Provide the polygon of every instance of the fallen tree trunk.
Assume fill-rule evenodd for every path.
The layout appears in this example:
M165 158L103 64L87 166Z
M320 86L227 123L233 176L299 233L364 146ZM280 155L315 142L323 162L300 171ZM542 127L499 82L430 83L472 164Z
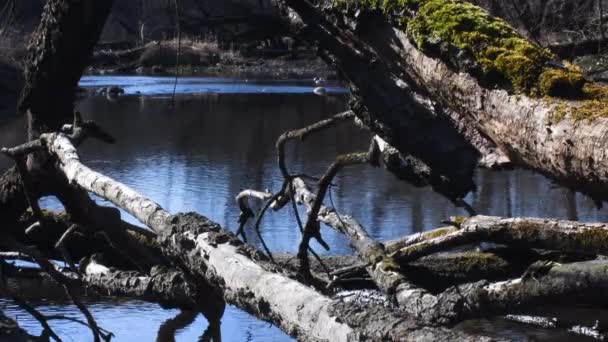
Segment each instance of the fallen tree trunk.
M314 1L276 0L277 7L291 24L294 34L318 47L321 55L338 69L351 84L353 92L359 100L352 107L358 117L375 132L402 153L413 155L429 166L433 173L446 178L442 182L430 181L435 189L459 197L472 189L472 170L479 157L485 154L483 147L500 149L517 166L535 170L569 187L586 192L598 201L608 198L608 174L602 171L608 166L608 158L604 152L608 135L608 119L604 118L608 101L606 87L586 83L579 71L565 66L552 66L553 55L525 40L504 22L493 18L479 8L469 4L448 1L376 2L325 0ZM458 29L441 31L441 25L453 25ZM421 137L433 137L433 142Z
M59 162L59 166L71 183L96 192L117 204L130 203L130 196L143 207L125 206L137 218L154 226L165 254L178 265L198 284L208 284L207 295L221 297L259 317L276 323L286 332L303 340L327 339L346 340L355 336L361 339L379 334L389 339L428 337L432 339L455 338L468 338L457 331L450 331L440 328L426 328L418 321L445 323L457 321L481 312L503 311L517 303L529 303L566 294L578 294L587 299L586 294L592 294L592 298L604 300L605 261L596 261L562 265L551 263L534 266L521 278L497 283L479 282L456 286L434 295L416 287L396 288L402 304L408 303L407 311L414 314L417 319L404 319L386 307L366 304L364 309L342 298L332 299L285 275L278 273L280 269L269 263L265 256L202 216L194 214L182 214L171 216L155 203L131 190L127 187L89 169L80 163L75 149L67 136L60 133L40 136L45 146ZM397 277L401 270L391 267L377 269L376 283ZM390 257L374 256L373 249L361 248L367 260L374 260L378 265L391 264ZM363 247L369 242L363 231L353 230L350 235L360 240ZM372 325L371 320L377 321L378 317L387 318L380 324ZM344 221L347 217L334 217L334 223ZM385 272L392 277L382 277Z
M402 248L392 253L392 257L402 262L406 263L427 255L446 250L453 247L484 241L508 245L517 247L547 249L575 253L591 255L608 255L608 225L596 223L584 223L569 221L527 218L504 218L484 216L476 216L464 220L458 230L452 232L446 231L437 231L435 237Z
M535 263L520 277L505 281L492 283L486 280L450 287L435 295L411 283L407 276L408 267L401 268L396 261L406 261L397 252L389 256L382 244L371 239L357 221L349 216L339 214L334 210L322 206L318 217L319 221L347 235L351 244L368 269L379 288L394 296L401 309L417 318L427 322L450 324L481 314L511 310L517 305L522 306L530 305L554 298L568 298L573 301L584 300L589 302L604 301L608 298L603 293L608 276L606 260L595 260L563 264L547 261ZM302 179L296 178L294 184L296 191L296 200L311 210L316 199L315 195L310 192ZM590 224L580 229L603 229L603 225ZM501 226L503 234L510 229L506 219ZM433 249L434 252L443 251L449 246ZM467 243L483 241L483 239L469 239ZM477 217L468 220L473 225ZM415 272L417 268L409 268L410 272ZM419 243L431 242L435 240L431 239ZM484 217L480 217L480 221L484 222ZM547 239L551 240L550 233Z
M431 340L454 338L465 339L472 337L444 328L428 328L417 321L401 317L388 308L378 305L366 305L362 316L360 304L327 297L307 286L280 273L276 266L269 264L264 256L252 247L244 244L233 235L202 216L194 214L171 215L155 203L124 185L98 173L81 164L75 148L64 133L42 134L41 141L49 153L59 161L58 166L66 177L69 183L108 199L153 229L158 235L164 254L176 263L201 286L208 289L207 296L217 296L261 318L275 323L285 332L302 340L322 340L341 341L364 340L376 335L393 341L405 338Z

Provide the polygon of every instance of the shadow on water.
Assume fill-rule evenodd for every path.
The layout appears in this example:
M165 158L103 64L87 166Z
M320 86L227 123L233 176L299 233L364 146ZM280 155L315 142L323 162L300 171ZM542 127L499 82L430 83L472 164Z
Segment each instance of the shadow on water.
M278 190L282 181L276 162L274 146L277 137L286 130L302 127L345 109L346 97L338 92L326 98L310 94L311 84L305 84L306 89L294 93L279 91L275 94L237 92L178 95L173 112L168 96L125 96L111 102L100 96L86 98L77 106L88 119L93 119L117 138L117 145L106 145L93 141L87 142L80 150L81 158L92 168L127 184L158 202L170 212L195 211L208 216L230 230L236 230L239 210L234 200L236 194L245 188ZM364 166L348 168L336 178L333 199L338 209L357 218L375 238L385 240L436 227L448 216L465 214L428 189L418 189L398 181L380 169ZM489 215L569 218L587 221L608 221L607 211L597 211L590 200L553 185L544 178L526 171L496 172L479 171L477 177L478 191L467 198L480 213ZM172 333L177 340L190 341L199 339L208 325L203 316L161 309L158 305L135 301L111 301L89 303L102 326L116 333L118 341L170 340ZM369 134L347 124L331 131L321 132L302 143L288 145L288 161L291 170L319 176L339 153L367 150ZM221 334L224 341L287 341L292 340L278 329L229 306L223 316ZM293 212L285 210L265 216L262 232L271 250L295 252L299 235ZM483 332L495 330L520 340L539 337L537 330L491 319L469 324ZM0 122L0 145L14 145L23 140L24 124L22 118ZM331 255L352 253L345 239L329 229L323 229L324 238L331 246ZM0 301L0 305L9 315L17 315L19 323L32 332L40 331L38 325L22 312L8 303ZM58 323L57 332L76 340L88 333L85 328L66 323ZM78 314L72 305L42 302L41 311ZM121 81L98 79L88 80L97 87ZM0 157L0 171L11 166L8 160ZM542 338L560 337L544 330ZM258 245L254 232L248 232L251 242ZM55 201L47 200L45 206L57 208ZM238 82L230 80L230 87L238 87ZM125 86L136 82L122 79Z
M195 311L180 311L175 317L168 319L160 325L157 336L156 341L161 342L176 342L176 335L181 331L194 323L199 313ZM215 321L217 322L210 323L198 340L201 342L221 342L220 321Z

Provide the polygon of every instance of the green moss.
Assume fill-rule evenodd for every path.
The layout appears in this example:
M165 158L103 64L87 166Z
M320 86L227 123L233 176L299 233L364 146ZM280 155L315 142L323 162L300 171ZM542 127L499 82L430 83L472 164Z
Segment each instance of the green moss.
M449 227L445 227L432 230L424 234L425 240L428 240L444 236L457 231L456 227L451 226Z
M552 97L575 98L580 98L583 93L583 88L586 82L579 68L573 66L569 66L565 69L545 69L541 74L538 82L540 94L546 96Z
M450 262L446 264L445 271L455 273L462 272L466 273L477 272L487 272L499 268L497 265L502 266L506 266L507 263L501 258L491 253L471 252L466 252L464 253L457 253L447 257Z
M418 45L422 49L432 41L440 41L455 45L460 49L468 51L482 67L482 77L493 80L497 84L508 83L514 90L529 93L534 92L539 78L544 69L545 64L555 57L547 50L539 47L519 35L511 26L502 20L492 17L484 10L476 6L465 2L445 0L429 0L423 5L418 13L409 23L408 30Z
M602 254L606 253L606 243L608 240L608 232L603 229L584 229L580 234L576 234L574 238L577 243L578 243L584 252L591 254Z
M384 257L381 262L381 266L383 271L390 272L388 271L396 272L400 272L401 268L399 264L393 258L389 257Z
M582 93L580 97L582 101L578 101L572 104L567 104L563 103L556 106L551 115L551 123L557 123L567 117L574 121L578 121L587 120L591 121L598 118L604 118L608 117L608 86L594 83L588 83L583 86Z
M467 219L467 217L463 216L454 216L450 217L450 220L456 224L456 227L460 228L460 227Z
M564 104L558 104L548 117L548 123L549 125L558 123L562 121L566 116L569 112L570 107Z
M564 71L546 65L557 58L549 50L539 47L523 37L505 21L493 17L482 8L460 0L334 0L337 6L354 6L380 11L392 17L398 16L397 21L416 43L421 50L427 52L440 44L446 44L454 46L473 58L481 70L475 72L475 76L480 77L487 85L505 87L531 95L558 96L580 94L585 81L578 69Z

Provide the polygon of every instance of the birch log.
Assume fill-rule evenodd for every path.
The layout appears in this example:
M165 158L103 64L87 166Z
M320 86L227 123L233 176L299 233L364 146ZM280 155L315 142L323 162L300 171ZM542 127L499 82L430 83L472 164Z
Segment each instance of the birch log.
M485 216L480 216L464 219L459 230L453 231L448 230L441 232L436 232L436 238L427 240L412 244L394 252L392 256L400 262L406 263L427 255L446 250L453 247L471 243L476 243L484 241L530 248L557 250L565 252L593 255L599 254L604 255L608 254L608 225L600 223L585 223L569 221L528 218L505 218Z
M357 221L352 217L339 214L334 210L322 206L318 217L319 221L347 235L360 258L369 265L368 270L379 287L395 297L402 310L419 319L428 322L446 324L452 324L464 319L494 312L503 312L514 309L515 306L523 306L556 298L567 298L573 301L582 299L590 302L605 301L608 297L604 294L608 278L608 260L596 260L564 264L552 262L539 262L531 266L523 276L509 280L492 283L486 280L451 287L435 295L408 282L406 269L399 270L397 264L386 252L382 244L371 239ZM310 192L302 179L296 177L294 184L296 191L296 200L310 209L316 197ZM601 227L602 225L588 224L589 227Z
M81 163L75 148L68 137L62 133L42 134L41 139L51 155L57 159L57 166L71 184L103 197L130 213L155 231L165 255L178 264L198 282L208 282L211 286L209 295L220 295L227 301L260 318L274 323L287 333L303 341L356 341L373 339L379 336L385 340L445 340L449 339L472 340L486 340L478 335L474 337L455 330L425 327L420 321L403 318L387 307L350 302L342 298L332 299L285 275L274 265L268 263L265 256L250 246L245 244L215 223L195 213L171 215L154 202L123 184L92 170Z

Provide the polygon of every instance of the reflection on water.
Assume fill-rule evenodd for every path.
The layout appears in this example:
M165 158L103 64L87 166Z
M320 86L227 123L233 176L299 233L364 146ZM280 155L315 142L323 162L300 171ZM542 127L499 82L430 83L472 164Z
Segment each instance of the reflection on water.
M112 103L100 96L84 100L78 107L88 119L92 119L114 134L118 141L117 145L107 145L94 141L87 142L79 152L88 165L131 186L158 202L170 212L198 211L233 231L237 225L238 210L233 197L241 190L247 188L277 190L281 184L281 177L276 165L274 142L283 131L304 126L345 109L345 98L339 95L318 97L305 90L297 95L278 90L278 94L222 94L180 95L173 110L169 99L156 97L125 96ZM417 189L396 180L382 170L365 166L349 167L336 178L333 193L334 204L342 212L352 214L367 228L373 237L385 240L436 227L448 216L465 214L443 198L427 189ZM480 213L493 215L574 218L586 221L607 221L606 211L597 211L590 200L553 186L543 177L524 171L498 173L481 171L477 174L478 192L469 196L469 200ZM288 162L292 171L320 175L338 153L367 150L369 134L346 124L335 129L312 136L305 141L288 147ZM132 301L119 303L99 303L92 305L103 326L117 334L119 341L153 340L161 323L178 315L176 310L165 311L153 304ZM278 330L231 307L222 320L222 334L226 341L281 341L290 339ZM263 221L263 234L270 248L276 251L295 252L299 236L293 213L285 209L278 213L270 213ZM0 125L0 145L13 145L22 138L23 121L15 120ZM345 254L351 252L344 238L328 229L324 229L325 239L332 247L330 254ZM179 334L179 340L195 340L204 330L207 323L199 316L194 324ZM88 332L73 324L57 323L59 332L78 330L78 334L65 334L76 340ZM104 80L98 78L90 81L99 86L103 84L135 84L132 79ZM39 327L24 314L19 314L19 321L34 331ZM49 305L47 310L63 310L74 313L72 306ZM11 164L5 159L0 159L0 171ZM256 245L255 234L249 232L248 236ZM526 336L526 329L512 336ZM54 202L47 200L47 206L55 206Z
M584 342L592 342L597 340L593 338L585 336L571 334L565 329L546 329L539 327L527 326L502 318L494 318L492 319L483 319L465 322L458 325L461 328L470 333L487 334L500 338L518 341L536 341L569 342L575 341ZM561 306L557 303L553 305L544 305L528 309L525 314L536 316L557 318L559 321L567 326L580 325L588 327L593 327L598 320L600 329L604 332L608 318L608 311L595 308L591 308L580 305Z
M110 301L104 302L85 303L101 327L109 330L117 336L112 341L158 341L169 342L160 327L180 314L179 309L164 310L155 304L139 301ZM259 320L229 305L222 319L222 335L223 341L293 341L290 337L286 336L277 328ZM93 340L89 329L81 325L65 321L51 321L51 327L66 341L74 341L78 342ZM39 335L42 330L39 323L26 313L12 304L0 299L0 307L8 316L16 318L19 324L30 333ZM175 335L176 341L197 341L204 332L208 325L206 319L199 313L192 324L178 330ZM79 311L74 305L66 303L38 303L37 309L47 315L61 315L77 319L82 319Z

